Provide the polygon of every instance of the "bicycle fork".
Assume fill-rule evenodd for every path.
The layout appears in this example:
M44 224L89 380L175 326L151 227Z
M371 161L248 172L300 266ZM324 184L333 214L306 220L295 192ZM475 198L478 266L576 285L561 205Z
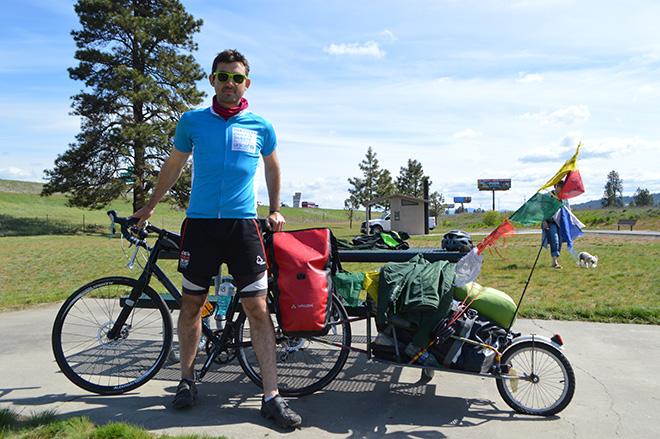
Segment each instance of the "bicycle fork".
M111 329L108 331L107 336L109 340L114 341L118 339L122 336L122 330L128 318L134 310L141 295L149 283L151 275L151 270L145 269L142 274L138 279L136 284L129 295L129 297L125 299L122 308Z

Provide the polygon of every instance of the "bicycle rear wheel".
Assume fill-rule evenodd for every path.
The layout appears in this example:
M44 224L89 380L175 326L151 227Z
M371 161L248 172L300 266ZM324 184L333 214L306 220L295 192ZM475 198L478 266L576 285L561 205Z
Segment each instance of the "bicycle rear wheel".
M277 322L275 314L271 314L275 328L278 382L279 393L283 396L301 396L310 394L320 390L331 382L342 369L349 355L351 339L351 329L346 311L337 298L333 295L330 315L329 332L323 336L301 337L290 337L283 334ZM255 353L250 343L251 338L250 333L249 322L244 312L241 312L237 320L236 341L239 362L248 377L259 387L263 387L260 369Z
M135 307L127 319L117 340L109 340L107 336L122 308L120 298L128 296L137 283L135 279L120 277L107 277L90 282L73 293L61 307L55 320L52 333L52 347L57 363L65 376L78 386L90 392L107 395L118 394L137 388L153 377L163 365L169 354L172 342L172 323L169 309L160 296L148 286L142 294L142 299L148 298L147 307Z

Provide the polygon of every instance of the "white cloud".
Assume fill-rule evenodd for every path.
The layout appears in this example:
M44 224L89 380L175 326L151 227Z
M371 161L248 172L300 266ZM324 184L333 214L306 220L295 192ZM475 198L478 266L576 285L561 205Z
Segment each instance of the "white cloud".
M17 177L25 177L30 175L30 173L22 169L12 166L5 168L0 168L0 175L6 176Z
M570 125L585 122L592 116L587 105L574 105L568 107L556 110L552 112L524 113L522 116L523 119L539 121L542 125Z
M301 192L302 196L301 200L314 202L323 208L339 208L343 207L343 200L348 197L347 192L348 184L346 179L335 177L323 177L325 178L307 179L303 179L295 178L283 180L281 191L281 201L290 206L292 205L292 197L295 192ZM264 204L268 204L268 195L266 186L264 184L259 187L257 198Z
M483 136L483 132L477 131L469 128L457 132L453 134L453 138L458 139L471 139Z
M628 156L633 153L652 153L654 149L660 150L660 142L652 142L641 139L639 137L623 138L592 138L582 142L582 136L580 135L567 135L560 141L558 146L550 144L542 147L533 149L528 153L519 158L520 163L543 163L548 162L561 163L571 157L574 152L576 147L579 142L583 143L578 158L579 160L598 159L609 159L615 157L623 157Z
M544 80L544 76L541 74L536 73L532 73L520 72L518 77L517 82L522 83L528 83L541 82Z
M20 168L14 166L10 166L5 168L0 168L0 178L11 179L23 180L27 180L34 181L35 176L33 172Z
M397 36L391 31L386 29L380 33L380 36L385 40L389 42L393 42L398 40Z
M386 53L380 48L378 43L374 41L368 41L364 44L356 43L344 43L338 44L332 43L323 49L327 54L340 56L342 55L361 56L366 56L378 58L383 58Z

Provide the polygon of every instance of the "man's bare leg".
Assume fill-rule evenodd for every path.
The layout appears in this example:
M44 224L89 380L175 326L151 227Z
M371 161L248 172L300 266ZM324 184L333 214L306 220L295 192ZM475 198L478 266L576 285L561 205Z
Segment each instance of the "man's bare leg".
M206 299L206 294L197 295L183 294L182 302L178 320L177 329L179 343L181 378L194 381L194 363L201 334L201 317L202 309Z
M264 396L267 399L277 394L277 378L276 353L274 328L267 305L267 295L255 297L247 297L241 298L241 303L250 323L250 332L252 344L254 350L259 364L262 376Z

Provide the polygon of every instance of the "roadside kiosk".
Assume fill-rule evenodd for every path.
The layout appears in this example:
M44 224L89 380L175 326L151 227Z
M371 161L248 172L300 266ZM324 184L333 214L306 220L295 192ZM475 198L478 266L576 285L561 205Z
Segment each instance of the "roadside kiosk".
M421 235L428 233L426 227L427 226L425 214L426 208L424 199L399 194L395 194L386 197L382 197L374 199L368 202L367 211L367 224L370 218L370 214L371 206L378 205L389 204L391 226L391 230L405 232L411 235Z

